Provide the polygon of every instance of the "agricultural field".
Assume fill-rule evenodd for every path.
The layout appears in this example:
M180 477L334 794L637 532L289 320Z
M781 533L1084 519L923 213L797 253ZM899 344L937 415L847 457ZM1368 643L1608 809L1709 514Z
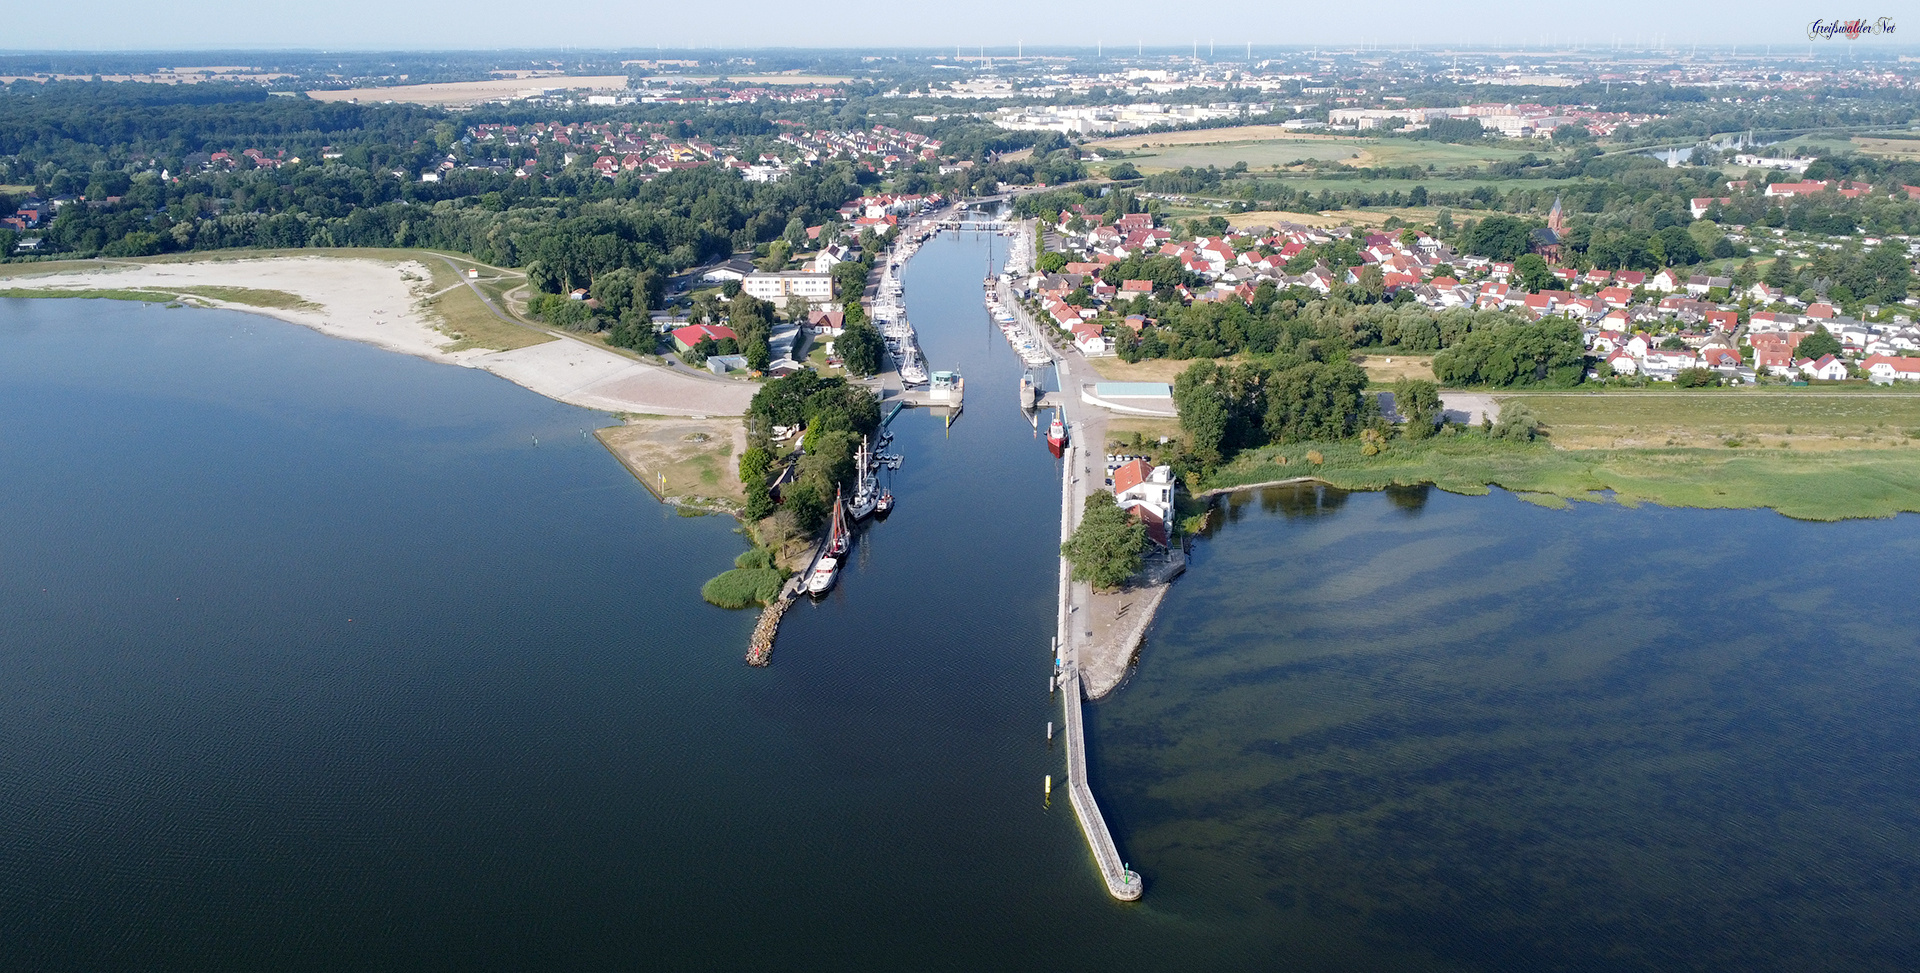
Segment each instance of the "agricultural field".
M524 91L537 88L554 89L626 89L629 79L624 75L606 76L543 76L535 78L496 78L479 81L410 85L384 87L310 91L306 94L315 100L329 102L393 102L438 107L476 104L480 102L513 97Z
M1275 136L1276 125L1153 134L1089 142L1091 150L1125 150L1126 160L1146 172L1173 170L1188 166L1228 168L1241 161L1253 170L1267 170L1305 159L1346 162L1356 166L1427 166L1448 170L1514 160L1528 153L1547 155L1551 147L1535 144L1459 145L1450 143L1346 136L1318 136L1295 133Z
M1817 451L1903 448L1920 450L1920 394L1862 389L1855 391L1793 390L1723 390L1541 394L1502 397L1503 402L1522 401L1537 415L1554 445L1564 449L1606 449L1652 447L1721 447L1738 446Z
M1438 209L1431 207L1397 207L1374 210L1333 210L1322 213L1302 213L1286 211L1254 211L1227 215L1229 225L1234 227L1269 226L1284 222L1323 227L1351 226L1356 227L1380 226L1389 218L1396 217L1411 225L1431 224L1437 217Z
M736 84L806 86L828 86L847 83L854 79L848 76L813 75L805 74L784 74L745 74L718 76L700 76L667 74L650 76L644 80L652 81L705 83L723 80Z
M1899 139L1856 136L1851 141L1853 147L1866 154L1891 158L1903 161L1920 161L1920 139Z

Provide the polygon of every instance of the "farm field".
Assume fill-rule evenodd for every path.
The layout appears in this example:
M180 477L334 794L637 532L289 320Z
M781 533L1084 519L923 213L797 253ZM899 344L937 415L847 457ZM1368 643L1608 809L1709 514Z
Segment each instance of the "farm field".
M1863 153L1906 161L1920 160L1920 139L1895 139L1858 136L1851 140L1854 147Z
M1431 207L1395 207L1376 210L1333 210L1320 213L1303 213L1284 211L1255 211L1226 215L1229 225L1234 227L1269 226L1284 222L1323 227L1350 226L1377 226L1396 216L1406 223L1418 225L1432 223L1437 217L1438 209Z
M846 83L854 79L844 76L789 74L746 74L715 76L703 76L665 74L650 76L644 80L699 82L703 83L721 80L737 83L750 83L760 85L786 85L801 86L832 85Z
M1347 162L1357 166L1430 166L1443 170L1514 160L1528 153L1547 154L1548 147L1534 144L1460 145L1450 143L1340 136L1317 136L1288 133L1284 138L1251 133L1270 132L1275 126L1258 126L1239 129L1218 129L1156 134L1092 142L1088 148L1127 151L1127 160L1144 171L1165 171L1189 166L1226 168L1243 161L1254 170L1268 169L1306 159Z
M410 85L384 87L310 91L306 94L315 100L327 102L357 101L380 102L390 101L430 106L463 105L510 97L532 88L599 89L609 88L626 89L629 79L623 75L604 76L544 76L532 78L496 78L479 81Z

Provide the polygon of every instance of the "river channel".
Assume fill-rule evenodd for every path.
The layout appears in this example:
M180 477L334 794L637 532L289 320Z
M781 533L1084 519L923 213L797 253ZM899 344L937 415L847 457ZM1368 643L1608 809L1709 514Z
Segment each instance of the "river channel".
M1537 508L1513 498L1296 490L1241 497L1168 598L1134 679L1088 711L1094 789L1147 894L1137 905L1109 900L1064 798L1045 805L1040 782L1065 764L1046 738L1060 468L1016 408L1018 362L982 310L979 280L1007 239L962 232L930 241L905 269L906 302L931 365L965 372L967 409L951 427L923 409L896 418L896 513L863 535L832 596L789 611L769 669L740 662L754 615L704 606L697 588L743 548L729 520L664 510L586 432L607 420L477 372L416 361L246 314L89 301L0 301L0 686L0 968L56 971L1221 969L1225 970L1898 969L1915 965L1919 682L1910 576L1920 519L1812 526L1760 512Z

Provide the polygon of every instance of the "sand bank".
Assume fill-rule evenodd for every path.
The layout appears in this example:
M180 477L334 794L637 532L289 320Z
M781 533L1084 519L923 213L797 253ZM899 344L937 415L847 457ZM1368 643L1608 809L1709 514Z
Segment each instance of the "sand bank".
M195 296L192 302L268 315L327 334L438 362L482 369L558 401L604 411L686 416L744 414L755 386L710 376L680 367L664 367L636 361L586 341L565 336L508 352L477 348L449 350L455 340L440 329L443 323L420 303L434 291L432 272L418 260L303 256L179 263L107 263L40 276L14 276L0 283L6 290L57 290L138 289L191 295L196 289L243 288L292 294L301 302L293 307L261 307Z

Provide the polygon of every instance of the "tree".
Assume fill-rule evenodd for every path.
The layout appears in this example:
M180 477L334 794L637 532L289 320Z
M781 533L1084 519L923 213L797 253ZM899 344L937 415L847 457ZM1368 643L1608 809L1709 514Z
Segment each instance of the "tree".
M1521 256L1515 261L1514 270L1523 286L1536 293L1553 287L1556 279L1543 258L1536 254L1528 253Z
M793 295L788 298L783 312L789 322L803 322L807 321L812 309L811 303L805 298L798 295Z
M843 332L835 341L835 348L848 372L860 376L874 375L882 369L883 339L872 325L862 319L845 325Z
M837 296L844 302L857 302L864 292L870 268L866 263L859 261L847 261L835 265L831 272Z
M1061 545L1061 553L1072 566L1072 577L1076 580L1087 581L1097 588L1113 588L1139 572L1147 542L1145 525L1129 517L1119 506L1114 495L1098 489L1087 496L1081 522L1067 541Z
M1266 386L1265 431L1276 441L1330 440L1350 437L1371 411L1371 400L1364 394L1369 379L1360 367L1347 361L1308 362L1280 371Z
M1781 255L1770 265L1765 276L1765 282L1770 287L1778 289L1787 287L1794 280L1795 272L1791 262L1785 255Z
M1474 225L1464 236L1462 246L1466 251L1502 261L1512 261L1528 251L1532 227L1528 222L1512 216L1492 215Z
M1405 419L1407 437L1421 440L1432 434L1442 410L1437 383L1415 379L1402 379L1394 386L1394 400L1396 409Z
M1799 342L1794 351L1795 357L1818 359L1826 355L1839 355L1842 349L1840 342L1829 333L1823 325L1815 327L1815 331Z
M768 272L778 272L784 270L791 254L792 248L784 239L774 241L768 245L768 255L757 263L760 270Z
M1434 357L1433 371L1441 383L1454 386L1471 385L1511 386L1518 385L1547 385L1564 387L1576 384L1583 378L1586 359L1582 332L1576 324L1563 318L1534 322L1516 323L1468 332Z
M1128 162L1122 162L1110 167L1108 174L1110 179L1117 180L1128 180L1141 178L1141 173L1134 165Z

